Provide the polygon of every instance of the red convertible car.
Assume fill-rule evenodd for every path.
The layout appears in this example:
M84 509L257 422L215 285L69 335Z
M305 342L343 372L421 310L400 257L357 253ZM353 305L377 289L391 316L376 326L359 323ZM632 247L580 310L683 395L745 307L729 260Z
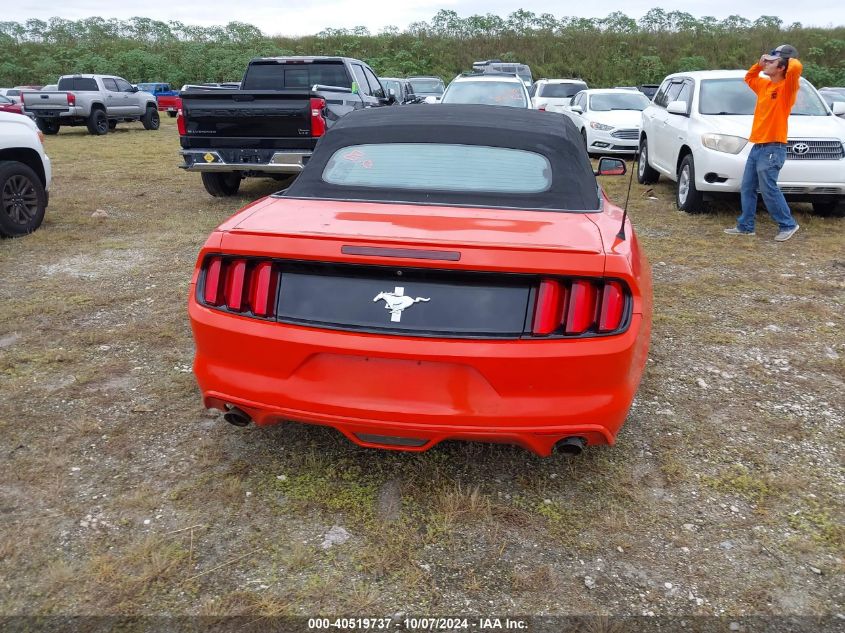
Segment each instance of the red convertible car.
M646 362L651 325L652 295L650 268L632 227L600 187L577 130L566 117L534 111L471 105L366 109L344 116L320 141L309 163L289 189L248 205L214 231L201 250L191 284L189 313L196 344L194 370L206 406L225 411L226 420L239 426L293 421L332 426L361 446L422 452L446 439L515 443L544 457L556 451L577 455L587 445L612 444L636 393ZM625 163L616 159L600 159L598 173L624 174Z

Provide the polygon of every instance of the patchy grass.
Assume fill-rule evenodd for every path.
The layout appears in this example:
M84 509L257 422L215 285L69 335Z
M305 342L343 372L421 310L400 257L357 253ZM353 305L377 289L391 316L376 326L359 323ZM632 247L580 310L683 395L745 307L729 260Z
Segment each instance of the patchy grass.
M709 214L688 216L673 208L673 184L662 181L649 190L634 184L628 210L652 263L655 282L655 320L650 361L635 405L614 447L594 447L577 459L539 459L515 447L449 441L421 455L359 449L330 429L293 424L267 429L230 427L202 407L190 370L194 348L184 306L195 257L210 230L245 203L275 191L274 181L249 180L234 199L211 199L196 176L180 171L175 124L166 117L157 133L131 123L102 138L71 128L45 140L55 168L51 202L43 228L25 239L0 241L4 317L0 322L0 427L5 439L0 469L0 614L158 613L247 616L249 621L294 614L559 613L643 614L826 614L840 608L843 573L843 412L845 408L845 236L843 220L811 216L808 205L793 205L802 230L788 243L774 243L775 226L761 213L757 238L741 240L721 234L739 212L736 202L717 202ZM613 199L623 202L628 180L608 177L604 183ZM334 525L347 529L350 540L324 549L325 536Z

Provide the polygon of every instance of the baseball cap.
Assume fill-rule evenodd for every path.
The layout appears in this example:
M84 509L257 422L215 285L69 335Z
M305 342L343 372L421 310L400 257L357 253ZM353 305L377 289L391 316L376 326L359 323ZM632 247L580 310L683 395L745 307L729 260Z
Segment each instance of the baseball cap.
M796 48L788 44L784 44L772 50L767 54L763 55L763 58L768 61L772 61L780 59L794 58L798 58L798 52Z

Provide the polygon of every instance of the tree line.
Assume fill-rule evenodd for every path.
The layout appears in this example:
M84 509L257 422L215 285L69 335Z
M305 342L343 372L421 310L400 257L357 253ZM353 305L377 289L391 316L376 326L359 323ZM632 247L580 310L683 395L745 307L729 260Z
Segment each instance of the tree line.
M138 17L122 20L95 17L74 21L54 17L49 20L0 21L0 86L55 83L59 75L77 73L117 74L133 82L163 81L175 84L239 80L251 57L282 55L341 55L364 59L382 76L437 75L447 82L459 72L470 69L473 61L493 58L530 64L535 77L580 77L594 87L658 83L669 72L723 68L747 68L762 52L786 41L800 49L805 77L817 86L830 85L845 86L845 26L828 28L804 27L800 22L786 25L776 16L762 16L753 21L736 15L721 20L654 8L637 21L617 11L604 18L561 17L518 10L505 18L491 14L460 17L455 11L441 10L428 22L415 22L403 30L391 26L374 35L362 26L351 29L326 29L314 35L296 38L266 35L254 25L237 22L208 27Z

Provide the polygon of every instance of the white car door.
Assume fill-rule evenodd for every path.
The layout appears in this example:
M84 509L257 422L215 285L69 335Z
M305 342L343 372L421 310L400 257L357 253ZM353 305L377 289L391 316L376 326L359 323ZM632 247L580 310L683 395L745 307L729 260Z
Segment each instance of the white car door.
M680 101L686 104L685 114L666 113L665 131L661 140L661 152L665 155L668 168L676 169L681 146L685 143L688 137L690 121L689 117L693 90L693 83L691 79L687 79L682 82L680 91L676 93L671 89L669 93L669 102Z
M676 168L671 152L672 143L669 138L673 133L669 126L669 115L666 110L666 106L677 98L683 87L683 81L673 79L665 92L656 96L653 117L651 124L652 133L648 138L648 151L650 155L649 161L653 167L674 177ZM657 96L662 96L661 101L657 103Z

